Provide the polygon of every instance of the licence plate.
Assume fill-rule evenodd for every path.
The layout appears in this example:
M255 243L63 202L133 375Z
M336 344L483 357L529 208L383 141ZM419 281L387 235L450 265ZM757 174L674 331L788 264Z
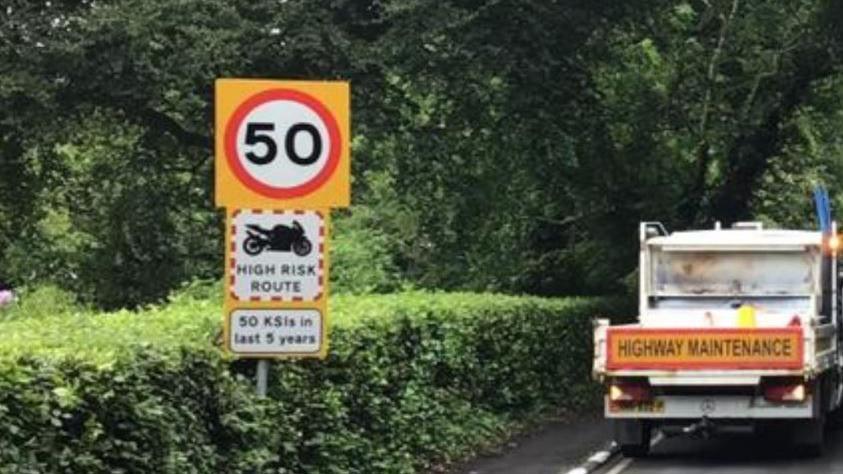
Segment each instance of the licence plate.
M621 401L609 401L609 411L614 413L618 412L635 413L663 413L665 410L665 404L663 400L657 399L637 402Z

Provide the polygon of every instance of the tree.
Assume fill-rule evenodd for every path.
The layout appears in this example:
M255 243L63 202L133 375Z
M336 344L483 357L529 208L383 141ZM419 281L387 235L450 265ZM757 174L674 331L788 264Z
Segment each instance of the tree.
M674 229L759 216L772 223L811 225L809 189L820 182L830 186L838 201L840 112L841 7L838 1L648 0L427 0L309 1L137 0L32 2L11 0L0 14L0 259L15 283L56 282L103 306L114 307L154 301L185 280L221 275L221 214L212 208L212 86L216 77L263 77L343 79L352 81L354 207L337 215L336 289L351 291L388 291L406 284L427 287L555 294L617 292L636 265L635 229L640 220L662 220Z

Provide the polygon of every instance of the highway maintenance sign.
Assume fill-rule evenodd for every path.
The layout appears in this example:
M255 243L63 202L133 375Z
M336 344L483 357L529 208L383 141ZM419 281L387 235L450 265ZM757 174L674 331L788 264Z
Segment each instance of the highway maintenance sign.
M324 295L325 263L325 227L323 214L318 211L288 211L236 210L232 212L231 244L228 250L230 297L239 301L316 301Z
M606 366L609 370L662 369L801 369L803 362L803 345L802 328L759 328L735 329L727 328L693 329L643 329L618 327L608 329L606 335Z
M350 202L349 87L347 82L284 81L269 80L221 79L216 81L215 102L216 204L222 207L281 209L344 207Z
M304 210L235 209L227 209L226 253L224 319L224 335L226 347L230 352L243 357L323 357L327 356L329 323L327 302L330 262L328 241L330 217L328 209Z

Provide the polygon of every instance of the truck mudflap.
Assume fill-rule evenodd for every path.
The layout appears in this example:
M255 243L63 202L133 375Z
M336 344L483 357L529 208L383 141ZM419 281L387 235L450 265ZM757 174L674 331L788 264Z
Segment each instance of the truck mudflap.
M768 402L762 397L747 395L666 395L655 397L649 400L633 402L616 402L605 398L605 414L606 418L655 419L698 419L704 417L712 419L808 419L814 416L813 399L809 394L803 402L785 404Z
M759 328L651 328L620 326L606 328L604 337L599 342L604 346L597 350L605 354L605 371L656 370L701 371L718 369L731 371L754 370L801 370L804 365L804 336L802 327Z

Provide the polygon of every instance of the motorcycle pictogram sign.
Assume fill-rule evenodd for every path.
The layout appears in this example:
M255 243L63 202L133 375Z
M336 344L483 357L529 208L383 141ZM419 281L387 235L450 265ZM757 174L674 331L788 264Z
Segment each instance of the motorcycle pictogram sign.
M229 294L236 301L316 301L323 297L325 276L324 253L325 226L323 213L316 211L281 211L237 210L232 215L229 260Z
M297 255L303 257L308 255L312 250L312 243L305 235L304 230L299 221L294 220L291 226L279 224L270 229L266 229L256 224L247 224L247 231L248 236L243 244L243 249L248 255L253 256L257 255L265 250L283 252L293 252Z

